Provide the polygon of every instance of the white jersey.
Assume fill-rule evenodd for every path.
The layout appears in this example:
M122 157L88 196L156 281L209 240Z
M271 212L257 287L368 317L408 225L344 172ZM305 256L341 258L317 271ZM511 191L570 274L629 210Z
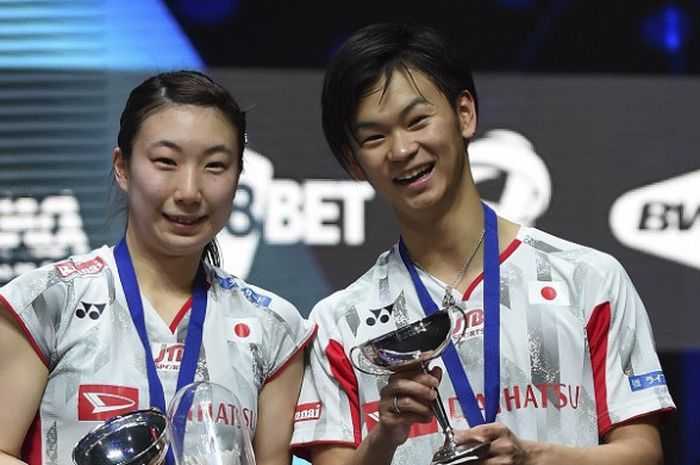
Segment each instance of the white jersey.
M37 416L26 439L23 458L33 465L70 465L72 448L85 434L109 417L150 406L144 349L131 319L111 248L105 246L87 255L79 256L23 274L2 288L0 296L21 325L34 348L49 370L48 381ZM312 337L314 328L303 319L292 304L276 295L249 284L214 267L207 266L208 295L201 350L195 376L196 381L207 380L226 386L236 395L241 404L241 414L252 435L256 428L259 392ZM190 314L191 298L183 307L170 325L163 321L142 294L147 331L159 377L162 383L167 404L174 394ZM218 422L234 421L230 406L220 406L214 413Z
M500 399L496 421L505 424L520 438L573 446L598 445L599 438L620 422L639 416L674 408L655 350L648 316L633 286L620 264L609 255L557 238L535 229L522 226L516 239L500 254ZM318 444L337 444L356 447L378 421L379 392L388 379L365 374L353 367L348 356L353 346L424 317L413 283L396 247L382 254L374 266L353 284L318 303L309 317L320 326L314 341L297 411L292 445L298 455L307 456L309 447ZM454 343L483 413L483 277L479 277L468 288L460 304L465 314L453 332L464 336ZM427 464L444 439L436 420L428 424L414 424L408 441L396 450L393 465ZM449 375L440 358L432 363L443 367L443 378L439 388L447 414L456 430L468 428ZM419 275L435 302L441 302L445 288L418 269Z

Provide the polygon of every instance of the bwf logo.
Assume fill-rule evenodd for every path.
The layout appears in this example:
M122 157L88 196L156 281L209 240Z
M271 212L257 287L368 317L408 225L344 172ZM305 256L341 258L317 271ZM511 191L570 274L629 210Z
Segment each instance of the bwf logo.
M700 169L680 176L629 191L617 199L611 208L609 220L613 234L623 244L631 248L700 269L700 200Z

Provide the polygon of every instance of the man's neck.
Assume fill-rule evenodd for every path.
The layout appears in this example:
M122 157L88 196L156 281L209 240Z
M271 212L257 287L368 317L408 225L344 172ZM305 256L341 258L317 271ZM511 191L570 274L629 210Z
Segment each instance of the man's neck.
M482 202L474 188L472 192L468 192L444 214L432 216L427 215L421 219L412 221L399 218L399 224L404 242L414 263L422 269L448 285L452 285L459 275L460 270L470 258L469 265L454 287L462 292L483 270L483 245L480 240L484 231L484 216ZM521 226L499 217L498 222L499 251L506 249L516 237Z

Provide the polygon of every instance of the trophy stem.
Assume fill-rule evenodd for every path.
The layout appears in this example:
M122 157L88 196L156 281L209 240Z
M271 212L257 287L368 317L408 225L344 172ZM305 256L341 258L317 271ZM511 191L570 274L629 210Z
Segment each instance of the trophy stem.
M436 393L436 399L432 403L432 407L438 421L446 438L446 442L454 444L454 433L445 409L438 389L435 389ZM427 363L422 363L421 368L425 373L429 373Z
M436 389L436 398L432 403L433 410L445 436L445 440L441 448L436 451L432 459L431 465L462 465L471 462L477 462L483 459L488 451L490 442L467 445L457 445L454 439L454 431L448 417L438 389ZM421 367L425 373L429 373L427 363L422 363Z

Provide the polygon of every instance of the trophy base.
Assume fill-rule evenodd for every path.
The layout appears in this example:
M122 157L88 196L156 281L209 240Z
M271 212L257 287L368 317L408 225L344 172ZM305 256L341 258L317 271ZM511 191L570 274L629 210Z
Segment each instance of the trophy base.
M466 445L444 446L434 453L431 465L458 465L477 462L485 458L487 452L490 446L489 442Z

